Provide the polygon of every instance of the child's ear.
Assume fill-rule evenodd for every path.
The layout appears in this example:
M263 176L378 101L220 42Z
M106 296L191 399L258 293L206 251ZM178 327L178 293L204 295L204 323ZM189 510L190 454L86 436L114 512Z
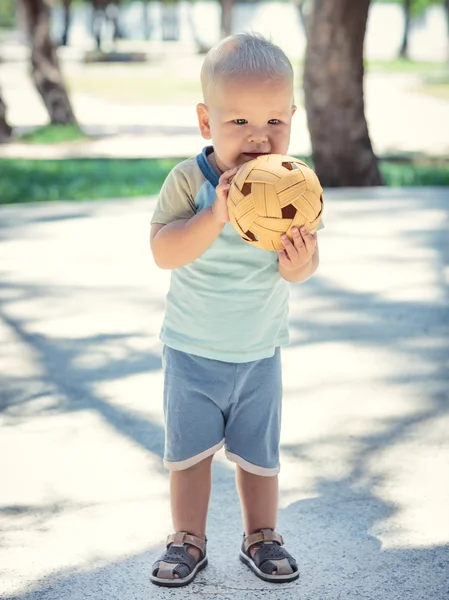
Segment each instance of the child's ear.
M201 103L196 106L199 127L201 134L204 139L210 140L211 138L210 126L208 109L206 105Z
M298 106L294 105L292 107L292 116L294 115L297 109L297 107Z

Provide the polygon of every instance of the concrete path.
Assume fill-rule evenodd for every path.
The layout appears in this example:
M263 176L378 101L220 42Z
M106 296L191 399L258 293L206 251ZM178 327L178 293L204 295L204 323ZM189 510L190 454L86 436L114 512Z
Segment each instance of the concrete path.
M233 468L220 453L214 464L214 484L208 529L210 566L184 591L164 591L149 584L149 569L170 529L166 474L161 465L163 438L160 348L157 338L169 276L152 265L148 248L148 223L155 199L0 207L0 340L0 528L0 597L4 600L138 600L194 597L209 600L253 599L318 600L447 600L449 591L449 348L448 286L449 282L449 190L407 190L333 191L326 194L326 228L320 235L322 263L318 274L307 283L292 287L292 345L283 353L285 396L283 416L280 529L300 563L301 581L278 588L259 581L237 561L241 527Z

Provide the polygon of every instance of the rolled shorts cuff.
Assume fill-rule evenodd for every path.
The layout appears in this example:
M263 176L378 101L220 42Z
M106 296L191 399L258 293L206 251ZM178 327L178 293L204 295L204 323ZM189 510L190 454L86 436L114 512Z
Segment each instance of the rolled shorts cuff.
M243 469L248 472L257 475L264 476L268 477L277 475L280 471L280 466L273 468L267 468L256 465L247 461L238 455L228 451L229 450L225 450L226 456L229 460L237 464Z
M178 471L187 469L191 467L205 459L214 454L223 447L225 441L223 438L219 443L204 451L194 456L182 461L171 461L164 459L163 463L165 468L171 471Z

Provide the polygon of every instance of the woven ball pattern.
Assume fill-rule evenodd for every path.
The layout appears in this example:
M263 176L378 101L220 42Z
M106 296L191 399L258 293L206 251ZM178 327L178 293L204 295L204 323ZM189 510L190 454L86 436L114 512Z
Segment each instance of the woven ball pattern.
M284 247L280 240L280 235L285 233L292 239L291 228L305 226L309 232L315 232L320 221L323 209L322 187L314 171L303 162L293 157L275 154L260 156L244 164L234 176L228 196L228 209L230 220L242 239L255 247L267 250L278 251Z

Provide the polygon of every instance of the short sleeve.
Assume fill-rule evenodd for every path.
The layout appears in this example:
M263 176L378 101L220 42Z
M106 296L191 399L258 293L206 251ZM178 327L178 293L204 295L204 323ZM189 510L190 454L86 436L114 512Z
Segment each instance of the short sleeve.
M175 167L168 175L162 187L158 198L156 207L151 220L152 224L157 223L165 225L176 220L190 219L196 212L192 191L186 176L183 170Z

